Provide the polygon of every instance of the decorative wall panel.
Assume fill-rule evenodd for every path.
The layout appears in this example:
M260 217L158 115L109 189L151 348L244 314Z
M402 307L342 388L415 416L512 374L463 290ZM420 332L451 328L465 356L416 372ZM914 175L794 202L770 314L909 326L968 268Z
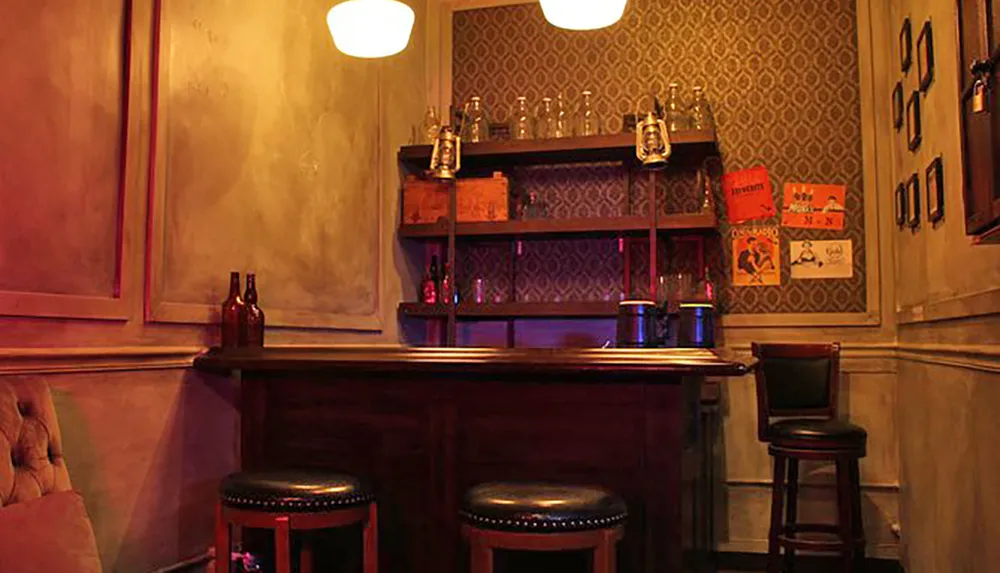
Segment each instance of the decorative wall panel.
M74 0L55 0L41 3L28 0L4 1L0 30L0 72L4 78L0 96L0 248L0 314L110 318L125 318L120 294L124 158L128 71L127 61L128 1L97 0L82 8Z
M723 241L715 246L724 256L709 257L726 313L866 312L866 261L862 175L861 129L856 6L852 0L736 0L720 4L693 0L641 0L631 2L621 23L595 32L570 32L547 25L537 4L507 6L455 12L453 22L453 98L459 103L476 94L482 97L494 120L503 120L515 97L525 95L532 104L561 92L572 104L583 90L592 89L607 131L621 131L622 115L648 103L651 91L663 99L668 82L678 81L686 99L694 85L703 85L715 111L721 155L726 172L765 164L770 171L777 206L784 182L834 183L847 185L847 224L844 232L782 229L782 286L733 289L729 283L729 229L721 207ZM854 240L854 278L847 280L789 281L788 240L848 238ZM663 183L659 202L668 213L697 210L701 199L693 178L677 172ZM585 197L600 196L610 184L601 179L590 188L585 182ZM633 208L643 213L645 193L632 188Z
M156 175L154 179L148 310L152 320L206 322L217 319L216 308L226 294L229 270L257 270L261 301L271 325L370 329L378 328L381 196L379 175L381 171L379 66L338 54L323 23L329 4L316 0L281 2L223 0L209 3L182 0L160 3L160 18Z

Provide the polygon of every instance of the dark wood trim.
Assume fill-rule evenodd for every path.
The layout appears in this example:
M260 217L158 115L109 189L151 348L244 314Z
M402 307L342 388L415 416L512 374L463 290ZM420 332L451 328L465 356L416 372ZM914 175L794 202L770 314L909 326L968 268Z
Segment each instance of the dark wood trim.
M614 318L617 313L617 303L604 301L584 302L518 302L478 304L472 303L459 303L456 313L458 318L483 319L536 318ZM447 316L447 308L443 305L420 303L401 303L399 307L400 312L409 317L430 318Z
M677 376L738 376L748 372L745 364L721 359L711 351L692 349L515 349L493 348L425 348L360 346L284 348L249 348L229 350L213 349L195 359L194 367L198 370L217 373L240 371L244 373L286 371L331 371L341 368L349 368L355 372L411 374L417 372L433 372L442 375L452 374L505 373L516 375L546 373L564 373L581 377L589 373L621 377L636 376L635 380L648 383L677 383Z
M497 237L593 234L619 235L624 233L638 236L650 230L650 217L646 215L634 216L563 219L511 220L507 221L456 223L455 235L459 237ZM656 229L663 231L676 231L709 232L717 230L718 221L714 213L682 213L657 216ZM448 222L444 220L437 223L419 224L403 224L399 226L399 236L403 238L422 239L435 239L448 237Z
M530 140L504 140L462 144L462 167L471 169L506 164L546 163L625 160L635 163L635 135L630 133L618 133L593 136ZM686 146L713 146L717 143L715 130L688 130L669 134L674 153L683 152ZM403 146L398 153L399 162L421 169L428 168L432 150L430 145Z
M765 571L767 564L767 554L755 553L718 552L714 554L714 559L717 565L717 570L759 572ZM832 573L842 571L842 561L835 556L805 555L797 555L796 562L799 571L807 571L811 573ZM872 558L867 558L865 564L867 573L905 573L901 563L897 560Z

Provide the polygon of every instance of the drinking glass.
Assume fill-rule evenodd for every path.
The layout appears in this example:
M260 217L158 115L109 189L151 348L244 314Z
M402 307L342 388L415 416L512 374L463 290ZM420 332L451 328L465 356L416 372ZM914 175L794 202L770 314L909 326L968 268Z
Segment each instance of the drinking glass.
M553 108L551 98L547 97L542 99L536 113L536 136L541 139L556 137L556 117Z
M553 137L559 138L572 136L571 116L565 104L563 96L560 92L556 98L553 111L555 118L555 125Z
M426 144L433 144L437 139L440 129L441 124L434 106L428 106L426 113L420 127L420 131L421 143Z
M668 131L672 132L689 129L690 122L680 97L679 92L679 87L677 83L671 83L668 87L668 91L667 98L664 105L664 118Z
M714 120L714 116L711 107L707 101L703 88L699 86L693 87L693 99L688 111L691 129L702 130L714 129L715 125Z
M577 109L575 120L575 135L580 136L587 136L598 135L601 131L601 122L594 105L592 92L588 90L582 92L581 96L581 100Z

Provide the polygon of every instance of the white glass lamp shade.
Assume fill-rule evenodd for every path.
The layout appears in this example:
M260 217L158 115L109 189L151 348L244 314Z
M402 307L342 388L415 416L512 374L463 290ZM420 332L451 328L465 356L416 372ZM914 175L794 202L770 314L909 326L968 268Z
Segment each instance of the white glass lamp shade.
M593 30L610 26L620 20L628 0L539 0L545 17L548 22L557 27L572 30Z
M408 44L415 18L413 10L407 5L396 0L347 0L331 8L327 15L327 21L334 43L338 50L350 56L361 58L378 58L390 56L401 52Z

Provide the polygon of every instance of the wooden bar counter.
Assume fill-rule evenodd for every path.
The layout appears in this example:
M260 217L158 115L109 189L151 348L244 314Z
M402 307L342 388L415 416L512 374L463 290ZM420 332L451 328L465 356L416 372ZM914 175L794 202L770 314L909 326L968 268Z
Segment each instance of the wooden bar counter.
M523 349L347 347L211 351L195 360L198 370L235 376L241 383L242 466L246 469L305 467L345 471L371 480L380 499L382 571L393 572L446 573L468 570L459 534L458 508L464 490L479 482L498 480L537 480L600 485L620 493L628 503L630 514L619 558L621 572L681 572L683 552L697 549L695 483L699 471L698 424L699 389L703 377L745 374L746 366L703 350Z

